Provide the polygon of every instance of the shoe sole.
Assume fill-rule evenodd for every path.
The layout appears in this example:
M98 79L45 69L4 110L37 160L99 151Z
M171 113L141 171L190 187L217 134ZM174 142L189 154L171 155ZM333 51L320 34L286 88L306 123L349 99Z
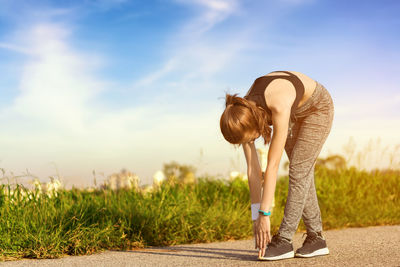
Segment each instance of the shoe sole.
M291 252L288 252L284 254L276 256L270 257L260 257L257 259L266 261L273 260L278 260L290 258L294 258L294 251L289 251Z
M320 256L329 254L329 249L327 248L323 248L321 249L320 249L308 254L304 254L296 253L295 256L298 257L307 258L316 256Z

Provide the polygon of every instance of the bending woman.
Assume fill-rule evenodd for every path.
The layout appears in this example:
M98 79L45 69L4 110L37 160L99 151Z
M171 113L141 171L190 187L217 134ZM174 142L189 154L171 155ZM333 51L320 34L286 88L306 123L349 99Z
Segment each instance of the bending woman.
M226 107L221 117L220 122L221 131L225 139L231 144L242 145L246 159L248 179L251 201L253 226L256 244L259 249L259 260L275 260L296 257L310 257L329 254L325 239L322 235L322 221L314 181L314 169L316 160L331 129L334 113L334 106L331 96L324 86L302 73L291 71L275 71L256 79L244 98L233 95L226 94ZM271 237L270 230L270 222L271 206L274 196L278 169L284 149L289 159L289 183L288 194L284 211L284 216L277 233ZM262 135L265 145L269 144L268 157L266 170L262 172L258 160L254 140ZM296 231L301 217L307 229L307 235L301 247L294 252L292 242L293 235Z

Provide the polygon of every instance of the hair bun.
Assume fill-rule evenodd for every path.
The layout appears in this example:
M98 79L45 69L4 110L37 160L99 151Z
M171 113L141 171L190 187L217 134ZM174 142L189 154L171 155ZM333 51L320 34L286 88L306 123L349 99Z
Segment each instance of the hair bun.
M226 95L226 107L230 106L231 105L237 104L239 102L238 99L237 95L238 95L237 93L233 95L227 94Z
M240 141L239 136L249 129L252 129L259 132L262 136L264 140L264 144L267 145L271 140L272 129L269 127L268 122L271 119L268 113L254 101L250 101L247 97L239 97L237 93L232 95L227 93L225 95L225 110L221 117L220 122L221 131L223 132L225 139L232 143L236 143ZM244 108L227 108L233 106L232 105L246 107Z

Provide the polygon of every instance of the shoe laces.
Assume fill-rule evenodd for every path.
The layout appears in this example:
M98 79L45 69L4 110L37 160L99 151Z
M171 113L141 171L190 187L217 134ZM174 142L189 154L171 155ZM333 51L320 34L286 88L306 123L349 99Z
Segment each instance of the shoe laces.
M271 241L269 245L274 246L275 246L275 247L279 245L280 243L285 242L284 238L279 235L280 234L275 234L274 236L273 234Z
M316 241L319 237L317 233L313 234L303 233L302 239L305 236L303 235L307 235L303 243L303 246L308 243L310 243L310 244Z

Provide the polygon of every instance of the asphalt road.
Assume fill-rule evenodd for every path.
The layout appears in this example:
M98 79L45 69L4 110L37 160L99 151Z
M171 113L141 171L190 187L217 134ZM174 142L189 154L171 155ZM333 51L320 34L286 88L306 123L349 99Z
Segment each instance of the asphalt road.
M158 247L129 251L108 251L86 256L69 256L59 259L48 259L36 260L26 259L15 261L1 262L0 266L97 266L153 266L261 266L400 266L400 225L393 226L379 226L359 228L352 228L324 231L324 235L331 254L307 259L301 258L295 258L276 261L257 261L257 252L254 248L254 240L246 240L184 245L169 247ZM302 233L296 233L294 237L294 250L302 245Z

